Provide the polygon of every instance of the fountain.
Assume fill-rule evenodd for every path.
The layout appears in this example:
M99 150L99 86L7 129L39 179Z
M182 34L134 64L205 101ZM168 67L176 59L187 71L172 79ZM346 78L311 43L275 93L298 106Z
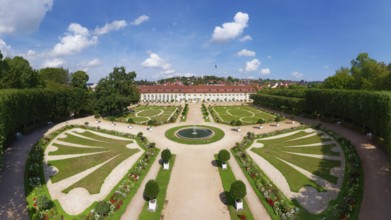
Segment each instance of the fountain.
M198 134L196 129L196 125L194 123L193 127L193 131L192 134L195 136Z

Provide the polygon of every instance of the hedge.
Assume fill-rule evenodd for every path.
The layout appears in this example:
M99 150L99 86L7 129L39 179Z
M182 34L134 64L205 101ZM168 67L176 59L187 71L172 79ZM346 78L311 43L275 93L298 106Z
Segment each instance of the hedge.
M303 98L298 98L279 96L275 95L261 94L254 94L249 97L254 100L254 104L269 107L275 109L280 109L278 110L286 109L295 113L298 113L304 111L304 107L303 109L305 103Z
M71 113L77 114L77 113L88 110L88 94L85 90L73 88L67 89L26 89L18 90L14 89L0 90L0 168L1 170L2 161L1 157L3 152L4 145L15 137L15 132L27 132L45 124L50 121L57 121L69 117Z

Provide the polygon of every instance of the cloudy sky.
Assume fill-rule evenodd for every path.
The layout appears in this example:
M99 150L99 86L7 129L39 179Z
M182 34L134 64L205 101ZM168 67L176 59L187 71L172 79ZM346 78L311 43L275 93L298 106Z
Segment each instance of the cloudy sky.
M98 0L0 0L0 49L5 56L22 56L29 60L33 68L52 67L64 67L71 71L84 70L90 75L90 82L96 82L109 73L114 66L125 66L128 71L136 71L139 79L154 80L170 76L185 75L205 75L232 76L242 78L264 78L302 80L322 80L331 75L342 66L349 66L351 60L361 52L368 52L370 56L380 61L391 62L391 1L387 0L370 1L366 0L214 0L185 1L181 0Z

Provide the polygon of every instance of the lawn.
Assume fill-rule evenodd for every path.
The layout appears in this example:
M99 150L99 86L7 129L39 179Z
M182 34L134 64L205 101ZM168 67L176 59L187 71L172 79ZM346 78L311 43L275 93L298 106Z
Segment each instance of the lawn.
M274 121L275 117L274 115L270 114L249 106L213 106L209 108L209 109L211 113L215 114L215 117L220 121L224 123L230 123L233 121L240 121L244 124L254 124L256 123L260 120L258 119L262 119L266 122Z
M99 193L102 185L107 176L111 173L114 168L134 154L140 151L139 149L132 149L126 148L126 145L136 142L129 139L118 139L113 136L111 138L86 130L83 132L72 131L67 131L62 134L67 136L65 137L60 137L51 143L54 147L59 148L55 151L49 152L49 156L70 156L80 154L88 154L65 159L49 160L48 163L58 169L58 173L51 177L52 182L55 183L73 176L97 165L102 165L99 168L86 176L79 181L67 188L63 190L66 193L77 187L81 187L87 189L91 195ZM61 144L57 142L61 140Z
M221 162L217 159L217 155L215 155L216 162L219 172L222 183L226 199L226 204L228 207L230 214L231 220L238 220L242 219L241 216L245 216L245 219L250 220L254 219L254 218L248 206L246 199L243 199L244 203L244 210L238 211L237 212L234 206L234 200L235 199L230 196L229 192L231 185L236 179L228 163L227 169L223 170L221 167Z
M156 180L157 181L159 185L160 191L157 197L157 207L155 211L155 212L148 211L148 202L146 202L141 213L140 214L138 218L140 220L152 220L156 219L157 220L161 219L161 214L163 210L169 182L171 174L174 164L176 156L177 155L173 155L170 161L170 169L168 170L163 170L163 166L162 165L157 175Z
M311 186L319 191L323 191L324 189L314 181L306 176L298 170L291 166L292 164L332 183L337 183L338 177L331 174L331 169L341 166L341 162L339 159L340 153L332 150L337 145L330 137L324 137L322 132L317 132L313 130L309 133L301 129L300 131L288 133L282 136L277 136L255 140L264 146L260 148L252 148L251 150L265 159L280 171L288 181L291 191L297 192L304 186Z
M139 106L122 115L118 117L117 118L116 120L124 122L128 122L129 118L133 119L134 122L140 124L145 124L150 120L154 120L156 124L161 124L166 123L171 121L175 121L178 116L180 109L180 107L176 106L154 106L148 105L146 106Z

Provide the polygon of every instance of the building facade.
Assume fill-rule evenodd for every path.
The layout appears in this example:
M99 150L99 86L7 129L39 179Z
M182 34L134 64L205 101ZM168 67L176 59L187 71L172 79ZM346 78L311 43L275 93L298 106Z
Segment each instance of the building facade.
M152 86L139 86L138 89L140 90L141 96L140 101L143 102L197 102L201 101L210 102L250 102L250 94L256 93L256 89L252 86L246 85L236 85L232 86L226 85L196 85L192 86L176 85L154 85Z

